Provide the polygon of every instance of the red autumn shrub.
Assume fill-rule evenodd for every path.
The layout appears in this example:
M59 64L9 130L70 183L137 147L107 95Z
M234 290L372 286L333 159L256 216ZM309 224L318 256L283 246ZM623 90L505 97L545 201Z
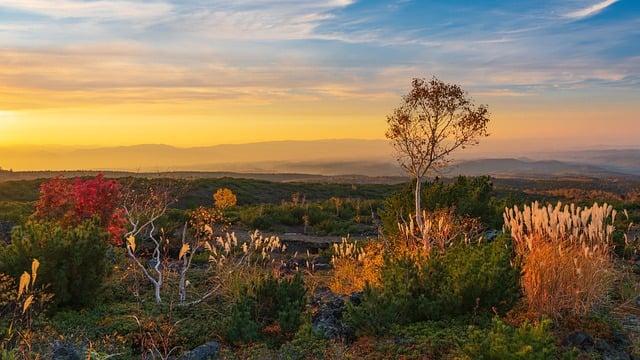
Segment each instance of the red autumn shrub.
M113 245L121 245L126 223L123 212L119 207L119 202L121 198L121 186L117 181L105 179L101 174L94 178L88 179L79 179L71 180L56 178L43 183L40 188L40 195L34 216L39 219L57 221L66 226L74 226L86 220L96 217L108 232Z

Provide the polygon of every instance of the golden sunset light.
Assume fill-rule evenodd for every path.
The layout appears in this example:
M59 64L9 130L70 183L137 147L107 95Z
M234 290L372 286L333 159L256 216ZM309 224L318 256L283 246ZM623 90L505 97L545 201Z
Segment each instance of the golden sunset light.
M357 360L563 360L576 359L640 360L640 0L0 0L0 360Z

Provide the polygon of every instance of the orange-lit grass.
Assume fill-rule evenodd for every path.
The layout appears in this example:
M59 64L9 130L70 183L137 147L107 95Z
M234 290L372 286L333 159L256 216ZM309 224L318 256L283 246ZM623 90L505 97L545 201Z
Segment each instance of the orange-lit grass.
M604 303L615 278L613 264L608 254L601 252L592 252L581 246L575 245L564 248L553 243L539 242L537 246L530 251L524 259L523 266L522 284L524 293L528 301L529 309L537 314L552 317L559 317L567 314L580 315L587 315L594 307Z
M521 210L516 207L505 211L505 227L511 231L515 250L522 266L522 286L530 312L538 316L558 317L585 315L608 300L608 296L616 277L612 255L612 237L616 213L611 206L594 204L591 208L583 208L572 205L541 206L537 202Z
M329 287L333 293L348 295L363 290L367 284L374 286L378 285L380 280L380 272L383 262L383 244L378 242L371 242L361 248L356 244L344 241L340 244L335 246L332 261L334 268L333 276L330 282Z

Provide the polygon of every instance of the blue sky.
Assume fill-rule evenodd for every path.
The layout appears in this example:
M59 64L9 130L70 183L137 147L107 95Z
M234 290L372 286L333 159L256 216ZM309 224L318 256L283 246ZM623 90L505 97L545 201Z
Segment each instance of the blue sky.
M233 1L167 0L134 1L130 0L0 0L0 96L0 122L12 118L34 123L54 120L64 116L91 117L97 106L114 106L175 103L168 113L207 122L205 113L216 114L209 120L223 122L225 118L240 122L252 117L264 117L265 126L274 126L276 116L292 117L291 112L306 125L335 130L338 137L353 137L353 129L378 120L372 128L382 136L384 115L396 103L412 77L436 75L447 81L460 83L480 101L490 104L497 115L496 132L505 136L507 129L518 137L530 132L535 123L557 124L559 118L547 119L550 113L559 113L574 124L582 118L604 131L611 127L610 120L627 131L606 133L612 139L629 136L629 126L640 131L638 114L640 97L640 0L435 1L419 0L237 0ZM308 108L327 110L326 117L308 115ZM121 117L129 119L141 114L122 108ZM331 119L342 124L352 115L354 126L337 127ZM197 115L183 110L186 103L199 110ZM375 137L373 130L363 133L362 137ZM167 108L158 106L156 112L167 113ZM522 112L529 115L510 120Z

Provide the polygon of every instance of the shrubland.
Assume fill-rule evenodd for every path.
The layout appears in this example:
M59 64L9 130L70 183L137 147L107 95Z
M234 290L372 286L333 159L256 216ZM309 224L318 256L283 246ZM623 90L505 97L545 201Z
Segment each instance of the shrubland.
M250 183L234 186L230 179L189 209L180 208L185 189L166 182L121 183L102 208L95 191L80 192L61 201L59 197L75 187L99 189L108 179L67 180L66 185L43 183L42 197L19 209L10 243L0 247L0 322L2 359L52 358L54 347L66 346L86 358L161 359L177 358L200 345L214 343L220 358L345 359L426 359L549 359L612 355L597 347L569 341L578 330L587 333L597 345L607 340L611 351L634 352L633 335L624 324L626 314L636 310L638 274L632 269L639 249L633 235L634 211L607 205L550 205L538 203L514 206L515 197L504 198L489 178L463 178L424 185L425 210L419 220L411 212L413 202L405 190L384 199L352 193L326 193L323 199L312 200L303 193L291 193L276 203L252 204L237 190ZM262 220L265 230L291 230L313 234L336 234L334 244L316 254L290 247L276 235L255 231ZM110 222L122 210L122 246L114 238ZM352 224L362 224L368 239L348 237ZM629 337L628 344L620 339L620 332Z

